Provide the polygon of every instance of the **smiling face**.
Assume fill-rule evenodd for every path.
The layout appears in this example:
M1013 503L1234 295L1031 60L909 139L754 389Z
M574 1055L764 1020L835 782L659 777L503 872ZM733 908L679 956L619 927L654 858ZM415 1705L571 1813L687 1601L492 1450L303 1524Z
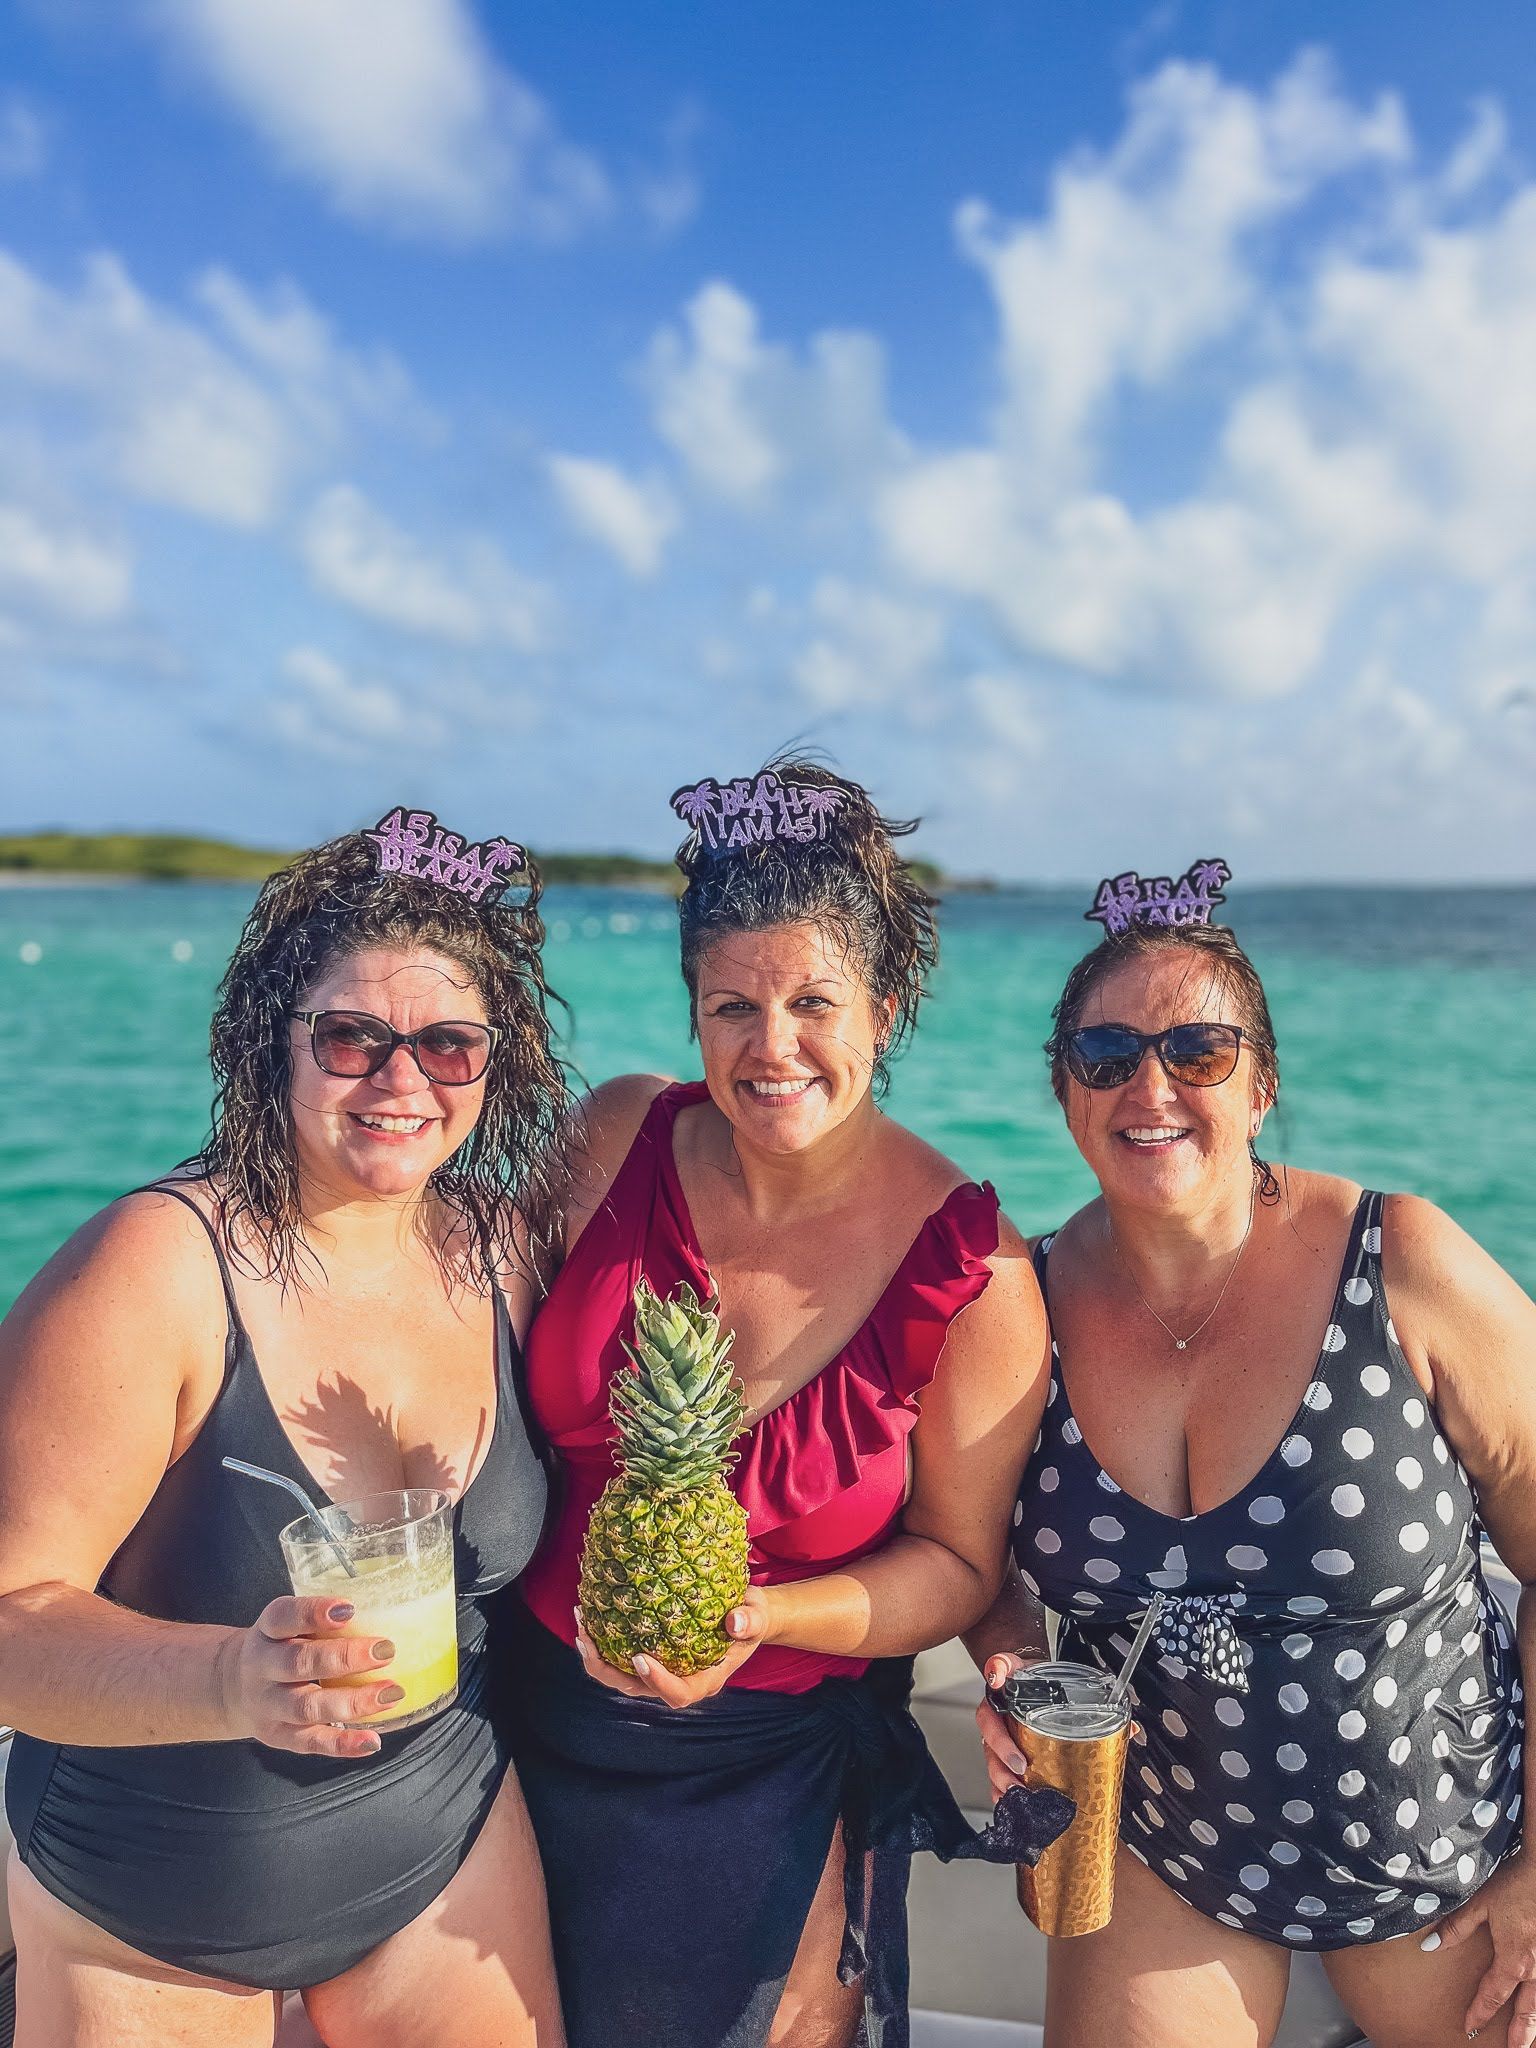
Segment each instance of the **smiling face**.
M838 938L813 924L793 924L753 932L724 934L702 954L697 979L696 1018L706 1080L713 1100L744 1140L764 1151L788 1154L808 1147L871 1105L870 1086L878 1047L892 1027L895 998L877 1004Z
M1247 1146L1269 1104L1245 1042L1232 1076L1216 1086L1198 1087L1170 1080L1153 1049L1146 1052L1134 1077L1118 1089L1092 1090L1069 1078L1065 1106L1069 1125L1084 1157L1110 1200L1151 1209L1186 1211L1200 1206L1234 1179L1251 1173ZM1171 949L1132 958L1108 974L1088 996L1077 1021L1080 1026L1117 1023L1144 1033L1160 1032L1176 1024L1218 1021L1241 1026L1245 1021L1208 962L1189 950Z
M407 1047L396 1047L387 1063L373 1074L353 1079L327 1074L314 1061L307 1026L291 1023L289 1105L296 1152L303 1177L341 1199L396 1199L414 1194L469 1135L479 1117L485 1093L485 1077L464 1086L444 1086L428 1079ZM446 1021L488 1022L482 1000L467 969L428 949L401 951L378 946L333 960L295 1006L307 1011L346 1010L368 1013L403 1034Z

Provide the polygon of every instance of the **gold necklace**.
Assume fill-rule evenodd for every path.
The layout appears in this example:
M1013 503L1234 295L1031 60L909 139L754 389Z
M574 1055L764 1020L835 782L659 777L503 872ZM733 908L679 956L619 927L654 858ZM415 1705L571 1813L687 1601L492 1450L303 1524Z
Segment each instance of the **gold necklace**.
M1143 1306L1169 1337L1178 1351L1182 1352L1204 1329L1217 1313L1228 1290L1247 1245L1255 1221L1255 1196L1251 1196L1248 1221L1227 1276L1215 1301L1205 1317L1184 1337L1180 1338L1158 1313L1147 1298L1120 1248L1111 1221L1108 1226L1110 1239L1118 1261L1129 1278Z

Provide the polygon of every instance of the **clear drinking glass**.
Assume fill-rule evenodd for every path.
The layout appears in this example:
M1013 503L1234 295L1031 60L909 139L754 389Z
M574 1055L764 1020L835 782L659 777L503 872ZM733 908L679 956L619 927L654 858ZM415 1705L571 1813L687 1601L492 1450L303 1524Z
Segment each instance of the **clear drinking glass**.
M403 1687L405 1698L357 1723L383 1732L403 1728L428 1719L452 1702L459 1688L452 1503L441 1491L417 1489L377 1494L319 1509L329 1541L308 1517L299 1518L280 1531L280 1541L295 1594L349 1600L356 1611L342 1633L393 1642L396 1654L386 1670L323 1682L334 1689L389 1679ZM338 1551L353 1565L355 1576L349 1575Z

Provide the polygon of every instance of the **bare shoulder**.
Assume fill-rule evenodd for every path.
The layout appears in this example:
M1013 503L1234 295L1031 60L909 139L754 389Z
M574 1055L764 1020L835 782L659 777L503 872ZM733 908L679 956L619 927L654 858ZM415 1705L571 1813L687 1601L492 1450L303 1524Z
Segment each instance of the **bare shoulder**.
M1407 1193L1388 1193L1383 1200L1382 1252L1405 1281L1419 1274L1436 1274L1451 1279L1484 1269L1495 1262L1453 1218L1427 1198Z
M1363 1191L1359 1183L1343 1176L1284 1166L1277 1169L1281 1193L1277 1208L1280 1218L1314 1251L1320 1255L1335 1252L1358 1207Z
M1384 1280L1399 1328L1422 1338L1431 1356L1443 1361L1460 1349L1455 1336L1507 1322L1536 1334L1536 1308L1511 1275L1448 1214L1423 1197L1396 1192L1384 1199L1381 1249Z
M938 1149L903 1125L887 1118L885 1125L890 1154L898 1163L904 1180L921 1191L929 1208L938 1207L956 1188L975 1184L975 1177Z
M1008 1382L1026 1383L1037 1373L1048 1351L1046 1312L1027 1241L1007 1216L1000 1212L998 1244L988 1260L992 1275L984 1290L956 1321L950 1347L966 1362L985 1361Z
M993 1276L987 1291L1009 1306L1010 1312L1022 1312L1044 1324L1044 1306L1034 1264L1031 1241L1024 1236L1005 1212L1000 1211L998 1219L998 1244L989 1261Z
M567 1250L573 1244L588 1217L601 1200L628 1153L654 1100L673 1083L668 1077L651 1074L631 1074L613 1078L591 1091L573 1110L569 1141L571 1168L571 1202L567 1225Z
M81 1225L29 1284L0 1328L0 1380L11 1381L33 1362L66 1361L76 1372L99 1360L106 1371L117 1358L135 1356L146 1376L163 1373L168 1384L180 1384L200 1356L219 1357L226 1316L223 1287L206 1231L182 1201L151 1190L117 1200Z
M222 1371L226 1311L217 1265L203 1227L183 1204L163 1194L139 1193L113 1204L80 1228L33 1281L0 1330L0 1589L63 1582L89 1590L143 1512L175 1454L178 1437L208 1409Z

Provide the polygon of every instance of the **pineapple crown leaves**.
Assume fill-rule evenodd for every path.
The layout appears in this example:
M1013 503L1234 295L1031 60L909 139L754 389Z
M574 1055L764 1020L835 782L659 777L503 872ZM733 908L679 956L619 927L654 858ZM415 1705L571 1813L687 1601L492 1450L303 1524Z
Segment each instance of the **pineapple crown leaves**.
M692 1287L684 1283L669 1300L660 1299L642 1276L635 1289L635 1343L624 1347L636 1369L633 1373L614 1376L610 1391L610 1414L617 1434L619 1458L629 1479L657 1491L673 1492L703 1487L724 1475L735 1461L729 1446L742 1429L745 1410L744 1391L729 1366L733 1332L721 1332L716 1297L702 1303Z

